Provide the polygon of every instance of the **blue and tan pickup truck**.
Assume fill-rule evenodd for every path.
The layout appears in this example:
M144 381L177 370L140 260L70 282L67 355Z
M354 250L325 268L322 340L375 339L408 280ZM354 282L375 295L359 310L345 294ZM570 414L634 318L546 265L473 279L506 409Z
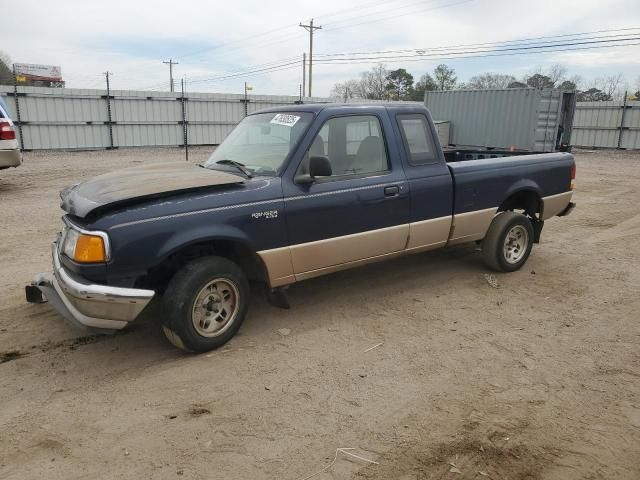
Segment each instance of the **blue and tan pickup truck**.
M25 291L29 302L49 301L60 314L78 326L105 331L122 329L137 318L150 302L162 302L160 323L169 341L187 351L206 351L223 345L238 331L248 311L250 285L265 285L268 298L277 306L288 307L285 288L303 280L373 262L467 242L479 242L487 266L506 273L521 268L540 237L544 221L570 213L576 168L571 153L521 155L507 152L442 151L429 111L418 105L345 105L323 104L269 109L247 116L203 164L181 163L143 165L99 176L62 190L63 228L52 245L53 271L37 275Z

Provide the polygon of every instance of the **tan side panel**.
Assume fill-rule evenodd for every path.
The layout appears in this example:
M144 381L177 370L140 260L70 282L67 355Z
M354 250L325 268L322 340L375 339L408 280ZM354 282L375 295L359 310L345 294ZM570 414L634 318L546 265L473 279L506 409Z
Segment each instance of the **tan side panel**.
M543 203L542 220L546 220L556 215L566 208L572 198L573 192L569 191L563 193L542 198Z
M277 287L289 284L295 282L295 278L293 274L293 269L291 259L290 247L284 247L258 252L258 254L262 259L267 269L271 288L272 287Z
M462 243L477 240L484 238L487 230L497 211L497 207L454 215L454 225L453 232L449 244Z
M291 255L294 272L298 274L368 258L404 250L409 232L409 224L391 227L322 240L291 246Z
M447 216L438 218L411 223L409 233L409 240L407 246L407 251L411 253L415 253L439 247L443 245L447 242L451 228L452 216Z
M339 271L357 267L368 264L386 260L401 256L406 252L402 251L398 251L392 253L376 256L354 261L319 269L305 272L300 274L296 274L295 279L299 281L305 280Z

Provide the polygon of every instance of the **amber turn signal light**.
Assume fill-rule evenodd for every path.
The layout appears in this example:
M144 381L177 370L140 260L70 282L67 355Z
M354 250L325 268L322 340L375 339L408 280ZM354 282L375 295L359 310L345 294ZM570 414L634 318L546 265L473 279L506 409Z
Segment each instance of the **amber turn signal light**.
M106 262L106 253L103 238L96 236L81 234L78 237L75 248L74 257L74 261L81 263L89 263Z

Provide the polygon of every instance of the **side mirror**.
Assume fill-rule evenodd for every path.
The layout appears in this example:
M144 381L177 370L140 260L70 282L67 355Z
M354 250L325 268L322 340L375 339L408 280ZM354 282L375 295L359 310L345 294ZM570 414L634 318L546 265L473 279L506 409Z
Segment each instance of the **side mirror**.
M331 165L329 159L325 156L311 156L309 160L309 176L313 178L317 177L332 176L332 170Z

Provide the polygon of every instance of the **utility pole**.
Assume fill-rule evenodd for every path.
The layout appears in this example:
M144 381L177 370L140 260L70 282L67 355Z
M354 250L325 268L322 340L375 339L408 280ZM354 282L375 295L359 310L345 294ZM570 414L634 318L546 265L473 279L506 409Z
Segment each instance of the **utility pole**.
M302 68L302 97L306 97L306 53L303 53Z
M111 101L110 88L110 82L109 78L114 73L107 71L104 74L106 78L106 99L107 105L108 125L110 144L109 149L114 149L113 134L112 115L111 106L110 99Z
M173 61L171 57L168 61L163 61L164 64L168 64L169 66L170 80L170 92L174 92L173 68L173 65L178 65L179 63Z
M309 85L308 94L310 98L312 95L312 69L313 47L313 39L314 31L323 28L320 26L314 26L312 18L307 26L301 23L298 25L306 30L310 33L309 63Z

